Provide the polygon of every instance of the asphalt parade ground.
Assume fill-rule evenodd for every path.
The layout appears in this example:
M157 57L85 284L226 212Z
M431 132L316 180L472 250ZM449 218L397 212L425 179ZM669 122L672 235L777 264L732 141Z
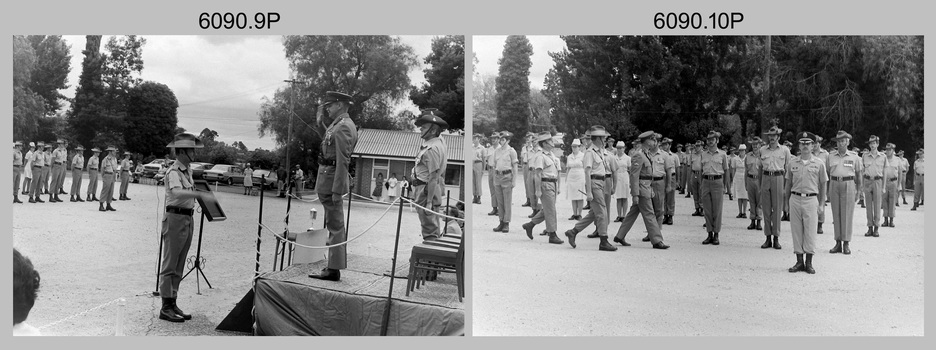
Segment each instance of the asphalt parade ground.
M169 335L174 336L208 335L212 336L245 335L241 333L214 330L251 288L255 269L259 196L243 196L243 187L219 185L215 194L227 216L225 221L205 222L202 245L203 271L213 288L209 289L204 279L197 280L195 271L182 281L177 305L195 317L181 324L158 320L161 299L152 295L156 288L156 268L159 245L159 230L165 187L148 184L130 184L128 190L129 201L113 201L116 212L99 212L97 203L68 202L69 195L60 195L63 203L28 204L28 196L19 196L26 204L12 204L12 245L30 258L41 277L41 285L35 305L26 322L40 329L43 335L64 336L80 335L103 336L116 334L118 313L122 314L122 334L130 336ZM382 220L377 221L389 204L365 202L354 198L348 238L354 237L376 222L375 227L348 246L348 254L366 255L386 260L386 273L391 269L398 208L392 208ZM408 260L412 246L422 241L416 213L408 207L403 210L398 262ZM319 212L314 228L322 228L323 210L320 204L293 200L289 229L295 231L312 227L309 211L314 208ZM278 233L283 232L287 200L268 196L264 197L263 222ZM271 232L263 230L261 237L260 272L272 271L275 240ZM200 218L196 212L195 235L188 256L195 257ZM443 275L439 283L455 283L454 276ZM308 189L303 195L306 200L316 199ZM65 191L70 191L70 174L64 184ZM403 290L406 283L398 282L397 289ZM114 196L118 196L119 182L115 185ZM87 175L81 187L87 191ZM125 299L125 307L115 300ZM356 268L349 262L349 269Z
M615 243L617 252L598 251L599 240L586 238L593 226L578 234L574 250L562 233L573 226L571 203L561 192L557 197L558 236L566 242L561 245L549 244L546 236L539 236L546 224L536 225L532 242L520 225L529 221L530 208L521 206L525 199L521 180L514 189L510 233L493 232L498 216L487 216L491 209L487 176L483 177L482 204L473 204L472 323L473 335L551 336L556 335L701 336L861 336L882 335L899 336L924 335L924 220L926 206L911 212L912 192L907 192L908 204L896 208L895 228L882 227L878 238L863 236L867 230L865 210L856 204L850 255L828 253L834 245L831 205L826 204L824 234L816 236L815 275L786 271L795 263L789 222L781 222L780 250L759 248L765 238L763 231L747 230L750 220L737 218L737 201L724 196L723 223L718 246L700 244L706 237L703 217L692 217L693 200L677 193L674 225L663 225L663 239L671 247L667 250L652 249L650 243L640 241L647 234L640 217L627 236L628 248ZM612 203L608 237L614 237L620 224L613 222L617 207ZM559 190L565 191L565 178Z

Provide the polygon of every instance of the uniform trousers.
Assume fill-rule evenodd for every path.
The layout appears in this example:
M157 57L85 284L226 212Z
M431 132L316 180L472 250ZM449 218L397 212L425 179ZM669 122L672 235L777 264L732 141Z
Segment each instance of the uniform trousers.
M722 179L703 179L701 183L701 190L702 204L707 232L721 232L723 202L725 187Z
M82 179L82 174L83 172L81 168L72 168L72 182L70 192L70 194L76 196L80 198L81 196L80 191Z
M790 202L790 220L793 243L793 249L795 254L815 254L815 238L817 234L818 224L818 216L819 204L816 196L806 197L791 195Z
M483 166L483 162L474 162L472 171L473 177L472 181L473 187L473 195L477 197L482 196L482 186Z
M488 175L489 181L488 180L489 187L489 191L491 194L491 206L496 209L497 207L497 201L494 195L495 193L495 173L493 169L488 171Z
M915 204L919 203L923 200L924 184L924 175L914 175L914 193L913 200Z
M416 209L421 225L423 238L433 237L437 238L441 236L439 222L439 217L431 212L421 208ZM430 208L434 211L438 211L438 206L436 203L438 200L433 193L431 195L427 189L428 185L422 185L414 186L416 204L426 208Z
M49 183L50 181L51 167L47 165L46 165L42 167L42 176L40 181L42 186L42 192L44 193L46 192L51 193L50 189L50 185Z
M690 173L690 169L689 167L685 165L681 165L680 167L679 182L679 187L683 189L684 190L686 190L686 185L688 181L687 180Z
M651 181L650 185L653 195L651 199L651 202L656 219L659 226L662 230L663 221L665 209L664 210L665 200L665 184L664 180L654 180L656 181Z
M54 190L54 194L57 195L63 188L65 173L66 168L64 164L57 164L53 166L52 170L54 174L53 184Z
M675 209L675 196L676 192L675 189L675 185L671 190L665 191L664 204L664 215L669 216L674 215ZM674 179L674 176L670 176L671 179Z
M495 179L494 183L495 195L498 211L498 216L500 221L509 223L511 216L512 197L513 187L512 183L514 174L512 173L508 173L506 174L495 174Z
M41 172L42 167L33 167L33 177L31 180L29 195L32 198L37 197L42 194L41 187L41 183L42 179Z
M784 207L784 175L762 175L760 188L761 202L760 204L763 212L764 222L763 226L765 235L769 235L778 236L780 232L780 226L782 210Z
M748 198L750 203L750 219L761 220L761 211L760 184L760 178L749 178L746 173L745 178L745 187L748 194Z
M530 221L534 226L545 221L546 223L546 232L550 232L555 233L557 229L556 216L556 210L557 182L551 182L543 181L541 184L541 204L542 208Z
M604 193L606 206L605 205L607 217L611 216L609 212L612 207L611 204L614 200L614 191L612 190L613 186L613 181L614 181L612 176L606 176L605 181Z
M582 231L593 223L595 223L598 236L603 237L607 237L607 232L608 222L605 192L605 182L600 180L591 180L592 200L589 202L590 210L587 215L577 222L572 230L577 233Z
M644 196L638 196L636 200L632 205L625 216L615 238L623 240L631 229L636 220L638 215L643 217L644 224L650 238L651 243L655 244L663 240L662 233L662 226L657 214L663 212L660 197L655 190L653 184L658 182L662 184L662 181L654 181L650 184L652 193L652 197ZM649 180L640 180L642 182Z
M194 228L193 216L166 212L163 217L161 236L163 247L159 279L159 293L161 298L176 298L184 272L186 257L191 246ZM104 174L106 179L108 174Z
M102 174L103 184L100 194L99 199L100 204L106 202L109 206L112 201L115 179L115 174L106 172Z
M120 192L119 193L121 197L126 197L128 185L130 181L130 179L129 181L130 175L129 171L121 171L120 174L120 178L121 182L120 187Z
M19 195L20 183L22 170L22 166L18 166L20 167L14 167L13 170L13 195L15 196Z
M690 180L690 186L694 203L695 208L701 208L701 195L700 191L701 187L700 180L701 182L701 170L697 171L692 171Z
M347 241L347 232L345 226L345 220L343 210L343 200L341 195L332 193L325 193L319 192L318 195L325 212L326 228L330 231L325 245L331 245L341 243ZM347 258L346 251L347 245L340 245L342 246L328 248L327 268L340 270L347 268ZM426 187L424 185L415 187Z
M87 191L87 196L90 197L94 196L97 192L98 184L98 171L89 169L89 183Z
M535 195L535 182L533 178L533 171L527 167L525 167L524 172L524 183L525 187L526 195L529 200L530 204L530 208L535 209L540 209L538 201Z
M853 218L855 206L856 188L854 181L834 181L830 181L829 194L831 204L834 230L834 240L841 241L850 242L852 234Z
M882 197L883 216L891 218L895 217L895 207L898 202L898 192L899 188L898 179L893 181L886 181L885 186L886 190L886 194L883 194Z
M873 180L866 177L863 182L863 190L866 208L867 226L870 227L875 226L879 226L881 220L882 202L883 179Z

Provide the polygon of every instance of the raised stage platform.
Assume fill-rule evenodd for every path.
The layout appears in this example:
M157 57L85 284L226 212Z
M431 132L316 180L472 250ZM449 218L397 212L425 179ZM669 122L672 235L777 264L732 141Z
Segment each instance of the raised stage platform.
M358 336L379 335L389 288L391 260L348 254L348 269L341 271L341 280L336 282L315 280L307 276L311 273L318 273L325 265L325 261L309 264L297 264L280 271L261 274L254 288L254 315L256 335L277 335L281 336L312 335ZM464 335L464 304L458 301L456 281L454 274L441 274L436 281L430 282L406 296L406 282L409 266L409 254L399 256L396 274L399 278L395 282L387 335L400 336Z

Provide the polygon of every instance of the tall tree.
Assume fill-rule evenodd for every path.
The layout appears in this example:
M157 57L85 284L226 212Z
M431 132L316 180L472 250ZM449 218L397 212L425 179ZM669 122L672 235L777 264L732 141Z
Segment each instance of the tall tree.
M29 87L37 60L34 49L30 44L27 38L23 36L13 36L13 137L17 140L21 139L25 141L34 140L37 135L39 121L45 113L45 106L43 98Z
M131 152L143 154L162 154L165 150L165 146L173 140L178 120L177 115L178 101L170 88L163 84L148 81L135 86L128 91L127 96L128 113L125 118L125 128L123 134L125 142Z
M102 78L105 58L100 52L101 35L87 35L86 44L82 54L85 56L82 63L82 71L68 118L68 122L78 142L86 147L92 145L92 141L96 136L101 124L101 118L104 114L105 96ZM97 146L107 146L104 144L93 144ZM113 138L107 138L109 141Z
M67 77L71 69L70 63L71 57L69 53L71 47L59 36L32 35L27 37L34 50L36 57L36 64L35 69L31 77L29 86L32 91L41 96L45 100L46 110L46 115L52 115L58 112L62 106L61 100L65 99L60 90L68 88Z
M497 131L496 104L496 94L495 85L496 75L481 75L477 72L473 78L472 111L473 115L472 121L474 133L479 134L488 135L492 132Z
M526 36L520 35L511 35L506 38L502 56L499 60L498 76L496 80L496 110L499 129L508 130L517 135L510 142L514 148L519 148L523 141L523 136L529 131L530 107L530 93L529 72L532 65L531 57L533 53L532 46Z
M424 75L427 81L421 87L413 89L410 94L410 99L421 108L434 107L445 113L449 128L453 130L464 129L464 61L465 57L464 36L456 35L452 36L437 37L432 39L432 50L424 59L424 63L430 66L424 70Z

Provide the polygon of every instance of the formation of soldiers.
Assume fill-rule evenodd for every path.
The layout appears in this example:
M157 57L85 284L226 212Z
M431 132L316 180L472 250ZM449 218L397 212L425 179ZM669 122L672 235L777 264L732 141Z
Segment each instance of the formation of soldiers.
M640 134L628 153L624 141L614 142L603 126L591 127L573 146L584 145L581 161L585 173L583 189L575 189L570 179L566 191L580 191L587 200L587 216L573 215L570 219L577 220L574 227L564 232L569 244L575 249L577 234L594 224L597 229L588 238L599 238L598 250L617 251L608 239L611 199L617 198L618 212L615 222L622 223L612 241L630 247L625 238L639 215L643 218L648 235L641 239L656 249L668 249L662 234L664 225L673 225L676 192L693 200L695 211L690 215L704 217L706 235L702 245L720 245L724 196L738 201L738 218L751 220L747 230L763 230L765 237L762 249L782 249L779 239L781 221L790 221L796 264L789 271L815 273L811 258L815 255L816 235L823 234L826 203L831 204L835 245L829 252L849 255L854 209L859 205L867 211L867 237L880 237L879 227L895 227L895 210L901 198L906 203L903 185L909 172L914 171L913 211L923 204L924 150L919 148L912 168L893 143L886 144L883 152L878 150L880 139L871 135L861 156L857 148L848 149L853 137L843 130L831 138L835 147L831 152L821 148L822 137L806 132L796 133L797 147L788 141L780 145L781 129L775 126L734 149L719 148L720 132L710 131L703 141L676 146L677 152L670 152L672 140L650 130ZM488 168L492 210L488 215L497 215L500 221L494 232L509 232L513 188L521 181L525 189L526 203L533 211L522 227L530 240L534 239L533 228L546 221L545 235L552 244L566 243L557 235L555 201L561 190L561 153L555 145L559 140L548 132L527 135L520 155L508 144L513 135L508 130L490 134L491 147L481 147L481 137L475 137L475 182L474 203L481 204L480 172Z
M52 143L30 142L26 154L22 153L23 141L14 141L13 164L13 203L24 203L19 199L19 195L28 195L28 203L51 203L64 202L58 195L68 194L71 202L99 202L99 211L116 211L111 204L113 200L113 190L119 168L121 180L119 200L131 200L126 194L131 172L130 152L125 152L118 169L117 148L111 145L106 149L108 153L104 158L100 158L101 149L92 148L93 155L86 161L83 155L84 148L80 145L74 148L75 153L69 161L65 140L58 139L54 151ZM72 180L70 192L64 192L64 180L66 176L66 162L70 162ZM89 175L89 182L84 196L82 196L82 175L85 170ZM103 180L103 185L100 190L100 199L97 195L99 175ZM48 200L42 200L41 195L48 195Z

